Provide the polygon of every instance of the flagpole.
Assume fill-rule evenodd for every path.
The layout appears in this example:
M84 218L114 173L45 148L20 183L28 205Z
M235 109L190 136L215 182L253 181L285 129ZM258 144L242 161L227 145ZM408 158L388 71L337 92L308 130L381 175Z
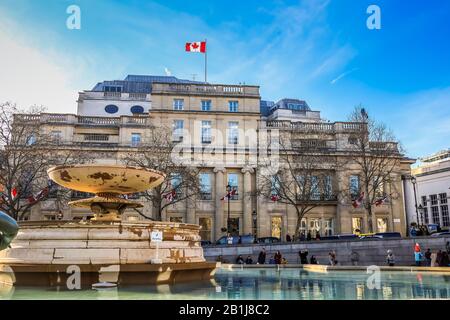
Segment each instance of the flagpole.
M207 49L206 47L207 43L207 39L205 39L205 71L204 69L205 73L205 85L207 82Z

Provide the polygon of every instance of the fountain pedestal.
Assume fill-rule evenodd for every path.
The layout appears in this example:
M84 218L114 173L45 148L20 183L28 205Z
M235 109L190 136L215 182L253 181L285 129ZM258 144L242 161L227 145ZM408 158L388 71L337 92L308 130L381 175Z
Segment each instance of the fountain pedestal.
M157 172L133 168L97 166L77 166L71 167L52 168L48 171L51 178L62 185L82 191L97 193L95 197L69 202L73 206L91 208L95 215L93 220L85 222L63 221L40 221L20 222L20 231L8 250L0 251L0 282L18 285L28 285L67 286L67 280L79 269L82 285L90 285L102 281L102 277L112 278L118 284L157 284L209 279L214 275L216 264L205 261L200 243L199 225L151 221L121 221L121 213L127 208L138 208L142 204L119 197L118 190L124 190L128 193L138 192L161 183L163 175ZM162 243L151 241L151 231L161 231L163 235ZM160 263L154 264L156 258Z

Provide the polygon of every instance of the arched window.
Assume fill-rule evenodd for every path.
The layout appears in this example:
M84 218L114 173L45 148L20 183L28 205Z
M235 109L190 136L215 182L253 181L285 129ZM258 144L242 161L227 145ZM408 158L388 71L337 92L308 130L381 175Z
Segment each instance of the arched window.
M131 113L135 114L139 114L144 113L144 108L142 106L136 105L130 108Z
M105 108L105 112L110 113L108 114L113 114L118 112L119 108L115 105L107 105Z

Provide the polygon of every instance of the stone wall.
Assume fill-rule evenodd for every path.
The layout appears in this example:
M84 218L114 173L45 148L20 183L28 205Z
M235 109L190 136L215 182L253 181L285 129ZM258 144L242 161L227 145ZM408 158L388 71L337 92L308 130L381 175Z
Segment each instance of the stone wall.
M391 249L395 255L396 265L400 265L409 266L414 264L414 260L413 249L416 242L420 244L423 252L429 248L434 252L445 249L446 242L450 240L449 236L441 237L424 237L399 239L369 240L331 241L316 241L293 243L287 243L268 245L261 245L213 246L204 248L204 255L207 261L215 261L218 255L222 255L228 262L233 263L238 255L242 255L244 259L250 254L256 264L258 254L263 247L267 252L266 264L269 260L278 249L290 264L294 264L299 263L298 251L307 249L309 252L308 258L312 255L316 256L320 264L328 264L328 253L333 249L336 253L339 264L344 265L351 265L350 255L353 250L359 254L359 265L385 265L387 250Z

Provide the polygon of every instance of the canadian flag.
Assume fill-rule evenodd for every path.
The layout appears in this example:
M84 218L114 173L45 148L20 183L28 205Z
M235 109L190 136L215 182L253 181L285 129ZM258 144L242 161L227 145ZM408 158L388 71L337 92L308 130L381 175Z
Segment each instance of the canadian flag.
M171 189L173 190L163 195L163 197L167 202L171 203L175 199L176 193L175 189Z
M231 191L227 192L227 194L223 197L220 199L223 200L228 199L237 194L237 192L236 188L233 188Z
M276 202L280 200L280 196L277 194L272 194L271 197L270 197L273 202Z
M204 42L198 42L186 43L186 45L185 47L187 52L196 52L205 53L206 51L206 41Z
M356 208L360 207L364 199L364 194L365 196L364 192L362 192L359 197L360 198L358 198L352 202L353 207Z

